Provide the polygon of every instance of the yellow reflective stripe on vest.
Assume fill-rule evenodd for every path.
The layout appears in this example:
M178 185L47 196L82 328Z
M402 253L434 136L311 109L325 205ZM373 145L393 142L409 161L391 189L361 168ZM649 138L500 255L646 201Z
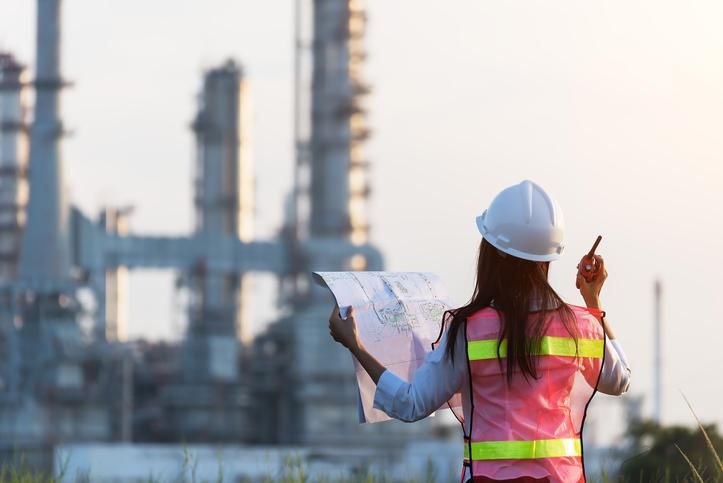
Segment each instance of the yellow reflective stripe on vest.
M475 442L471 443L472 458L469 454L470 448L467 442L464 446L464 458L472 461L504 459L532 459L562 457L574 457L583 455L580 438L568 438L566 439L555 439L524 441L495 441Z
M542 336L541 345L535 355L568 356L573 357L577 355L582 357L603 358L604 342L602 339L577 339L577 352L576 350L575 339L566 337ZM480 360L497 358L497 347L498 341L495 339L488 339L484 340L474 340L468 342L468 358L471 360ZM502 339L499 349L500 357L506 357L507 353L507 339Z

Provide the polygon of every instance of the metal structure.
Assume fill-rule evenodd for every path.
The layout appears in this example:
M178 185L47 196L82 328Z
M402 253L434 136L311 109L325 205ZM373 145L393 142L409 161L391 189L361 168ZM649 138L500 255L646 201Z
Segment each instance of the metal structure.
M368 90L361 78L361 64L365 55L362 44L366 18L360 0L314 0L314 16L312 94L311 173L310 196L311 200L310 231L312 237L350 239L355 243L361 244L367 241L367 226L365 216L367 187L364 172L363 142L368 135L362 102L363 96Z
M304 56L302 46L311 44L311 126L309 139L303 139L303 117L297 112L296 143L298 151L295 195L282 236L286 238L290 247L300 247L299 252L290 251L293 257L286 279L291 278L288 314L257 338L251 369L257 428L253 433L257 443L354 446L359 445L393 449L408 441L412 435L429 432L431 422L412 426L401 423L367 426L357 424L358 391L353 374L349 370L349 355L328 337L326 324L332 300L326 291L310 285L308 277L311 270L382 270L384 262L378 252L368 245L369 229L366 214L368 190L363 146L370 133L365 122L364 97L369 91L362 78L363 44L366 16L361 0L313 0L313 37L308 41L301 35L303 23L299 17L303 10L297 2L297 60L296 64L297 110L302 104L297 100L303 96L302 75L304 69L298 60ZM309 206L308 219L302 208Z
M169 409L171 437L187 440L235 441L244 438L248 431L249 394L247 385L241 382L239 362L243 344L249 340L250 276L242 271L237 272L217 263L214 240L230 239L248 243L252 241L254 209L254 181L249 149L246 87L241 67L230 59L221 67L209 70L205 75L196 118L192 126L197 144L195 187L196 236L207 251L193 261L185 274L185 281L190 289L189 323L183 345L181 370L174 384L165 392L164 405Z
M297 39L296 175L294 189L288 200L287 221L276 239L258 240L253 236L254 208L253 171L248 151L245 77L239 64L232 61L206 72L192 129L196 137L195 230L187 236L168 237L137 234L128 229L129 208L105 208L96 222L68 204L64 188L61 141L60 94L63 83L60 68L60 0L39 0L35 115L30 131L29 178L30 193L24 230L22 226L23 158L19 142L24 131L18 67L6 59L0 81L9 101L0 105L0 113L12 128L11 143L2 138L0 168L13 173L8 184L0 181L0 195L15 217L12 234L0 226L0 252L12 252L11 238L23 234L16 277L0 290L0 321L8 342L2 378L16 391L0 390L0 441L18 442L17 430L21 425L28 444L53 444L63 441L149 438L159 440L364 445L391 448L428 429L428 425L358 426L356 419L358 393L347 355L328 338L325 323L332 298L309 282L311 270L383 269L383 258L370 242L365 202L369 193L363 145L369 135L362 98L369 92L361 77L366 16L360 0L312 0L310 129L303 129L301 38ZM177 271L190 296L187 335L178 351L163 347L151 348L125 343L125 284L128 270L159 268ZM250 278L253 272L267 272L279 277L285 316L252 341L248 321ZM84 314L76 293L89 287L96 298L95 329L83 332L78 321ZM165 365L142 349L173 355L173 362ZM9 277L15 268L8 262L0 267Z
M19 376L18 372L20 352L18 336L12 309L13 293L9 285L16 276L21 237L25 218L25 206L27 199L28 128L27 123L27 71L10 53L0 53L0 282L4 287L0 295L0 399L3 403L17 401L19 386Z
M127 335L127 303L126 288L128 276L128 269L124 266L108 267L105 271L104 277L97 281L98 288L104 296L96 297L99 303L98 312L98 320L103 322L96 324L96 335L99 340L105 340L109 342L125 342ZM119 236L126 236L129 232L129 215L133 212L131 207L122 208L106 207L100 215L99 224L107 233Z
M197 140L197 152L195 185L196 235L209 240L232 236L243 242L252 242L254 210L254 183L247 131L248 120L245 82L241 68L234 61L228 61L224 66L208 71L205 76L198 114L193 125ZM189 328L195 340L203 339L208 356L196 357L194 369L199 370L199 360L204 359L203 377L235 378L237 373L222 374L224 364L216 364L209 357L219 357L223 354L237 360L238 340L249 342L249 276L221 270L205 261L214 255L209 253L205 258L196 261L189 276L194 295L191 303Z
M653 401L654 405L653 412L654 421L660 423L662 420L662 378L663 366L662 343L662 284L660 280L656 280L654 286L654 296L655 300L654 304L654 359L653 363L654 373L654 390Z
M70 213L64 188L61 142L63 131L60 115L60 91L64 84L60 74L60 0L39 0L37 12L37 59L34 114L30 130L28 171L29 197L26 212L23 214L23 177L26 169L22 159L9 160L5 165L12 176L5 180L9 192L11 217L16 219L14 230L22 232L15 278L2 286L0 318L4 327L14 327L8 337L12 347L5 369L10 383L0 397L0 455L6 458L15 446L38 450L66 440L86 441L112 439L114 428L110 414L115 391L110 377L116 360L115 350L103 351L94 345L86 343L78 321L83 310L75 296L79 285L71 274ZM17 144L3 138L3 151L18 153ZM23 119L16 119L21 127Z
M0 280L8 281L15 279L22 231L25 220L25 206L28 198L27 173L28 154L27 97L27 76L24 67L10 53L0 53Z
M25 207L28 195L27 174L28 153L27 94L28 77L24 66L18 62L12 54L0 51L0 407L18 403L20 387L20 344L14 311L14 296L12 284L17 274L17 268L22 232L25 221ZM0 424L0 428L6 427L0 436L13 436L16 428L13 424ZM4 415L0 410L0 418Z

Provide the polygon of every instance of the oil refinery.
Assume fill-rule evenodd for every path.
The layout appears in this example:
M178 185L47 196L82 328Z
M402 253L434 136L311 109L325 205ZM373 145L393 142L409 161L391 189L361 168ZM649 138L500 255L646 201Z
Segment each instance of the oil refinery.
M364 144L369 135L363 99L369 90L363 79L365 12L360 0L313 1L311 92L303 92L297 75L297 97L309 97L309 113L303 113L297 101L296 123L311 119L306 129L297 126L296 184L287 201L286 222L275 238L262 241L254 237L254 169L248 154L248 102L244 67L236 60L205 71L191 132L195 139L194 232L178 237L146 236L128 231L129 207L109 207L94 217L80 211L68 198L63 156L62 92L70 84L62 77L62 0L37 0L36 72L32 73L10 53L0 53L0 236L1 326L0 453L6 463L21 454L36 466L51 468L58 447L73 443L189 443L287 445L322 448L349 448L352 459L359 461L359 447L377 452L398 450L414 436L440 430L433 423L357 425L357 388L348 355L336 349L325 331L329 296L309 283L310 270L383 269L383 256L371 242L365 208L369 191ZM126 284L129 271L154 268L175 271L178 285L188 290L188 326L181 344L154 344L126 340ZM278 280L283 316L255 338L249 332L250 289L254 272L272 273ZM90 309L77 295L82 291L93 293ZM91 317L92 327L83 329L80 319ZM297 50L297 70L305 55ZM31 89L36 97L32 106L27 103Z

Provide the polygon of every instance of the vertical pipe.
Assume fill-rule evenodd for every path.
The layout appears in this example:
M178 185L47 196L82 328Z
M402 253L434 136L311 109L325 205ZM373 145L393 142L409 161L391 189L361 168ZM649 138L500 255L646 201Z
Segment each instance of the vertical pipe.
M288 286L284 288L282 280L282 297L289 297L292 302L300 299L303 292L303 261L300 255L300 241L308 236L309 189L308 182L309 163L308 116L308 108L307 91L303 81L306 49L304 21L304 8L307 0L294 0L294 22L293 47L294 51L293 68L294 72L293 91L293 138L294 160L293 185L286 206L286 224L284 235L289 245L290 259Z
M660 280L656 280L654 286L655 301L654 318L654 420L660 424L662 417L662 372L663 368L662 353L662 284Z
M132 355L128 353L123 353L121 357L121 375L122 381L120 433L120 441L128 443L132 441L133 399L133 362Z
M295 242L300 238L299 227L299 202L301 186L300 173L301 169L302 155L300 118L301 114L301 57L302 53L301 28L301 0L295 0L294 5L294 79L293 94L294 110L293 114L294 118L293 123L293 144L295 159L293 178L293 188L290 211L290 224L293 231L292 236Z

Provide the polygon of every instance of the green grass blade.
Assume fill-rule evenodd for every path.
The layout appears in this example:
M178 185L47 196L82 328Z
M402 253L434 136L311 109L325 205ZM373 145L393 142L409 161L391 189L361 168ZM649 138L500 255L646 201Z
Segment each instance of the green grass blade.
M675 446L677 450L678 450L685 460L689 466L691 470L696 477L699 482L701 483L705 483L701 476L693 464L687 456L676 443Z
M717 463L719 472L723 473L723 463L714 446L710 438L696 414L686 396L681 392L682 396L688 406L704 436L707 444Z

